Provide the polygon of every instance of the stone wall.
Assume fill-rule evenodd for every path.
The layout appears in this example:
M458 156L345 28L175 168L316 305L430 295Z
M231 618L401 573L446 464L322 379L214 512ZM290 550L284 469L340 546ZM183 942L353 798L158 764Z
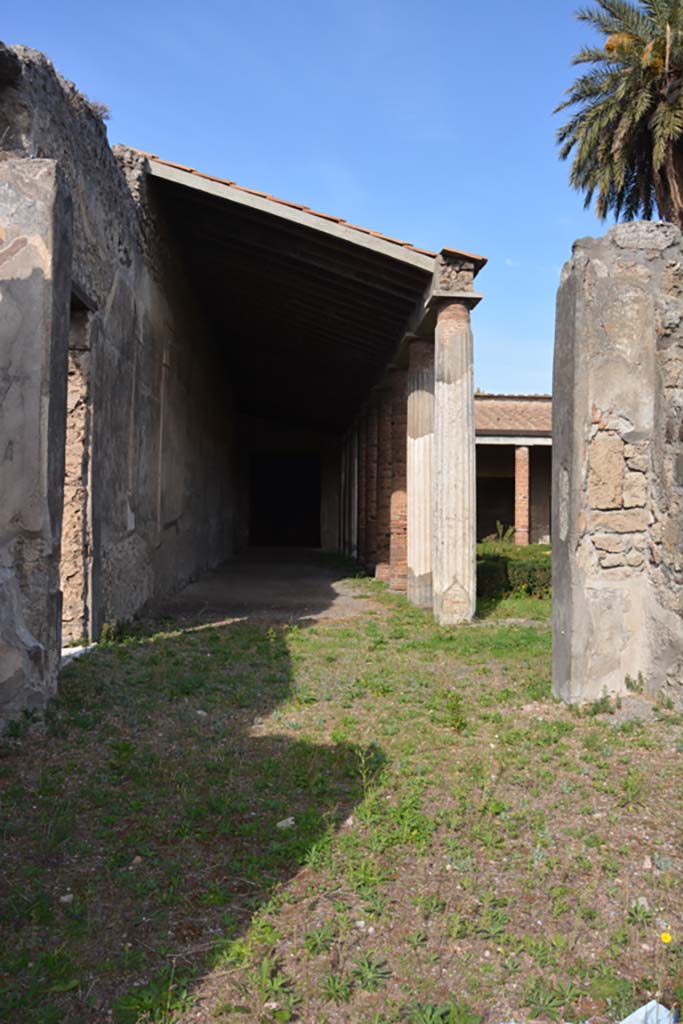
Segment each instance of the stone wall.
M573 702L626 691L633 679L653 695L664 692L683 705L683 303L683 238L674 226L661 224L632 224L615 227L603 238L577 241L571 262L565 267L558 297L553 398L553 560L554 630L553 685L557 695Z
M69 597L70 630L97 636L103 622L127 620L150 599L168 592L229 555L233 548L233 407L230 369L187 283L182 242L168 233L147 183L144 155L108 144L105 127L85 97L58 76L43 54L17 47L18 75L10 84L0 82L0 167L4 183L1 245L13 244L31 232L18 221L21 211L12 196L24 188L24 179L43 159L73 210L71 251L59 272L65 277L65 331L68 327L70 296L87 309L88 355L72 352L69 406L73 417L67 483L70 516L63 579L79 578ZM53 504L49 583L25 581L36 560L16 539L4 545L1 563L11 585L25 593L58 595L59 528L64 480L67 352L65 339L62 350L55 349L55 383L31 374L28 364L17 393L42 387L44 408L26 405L22 438L12 438L5 423L1 432L3 449L12 439L16 460L37 443L45 414L51 416L55 471L43 498ZM2 265L2 291L13 296L18 318L31 316L36 297L18 293L35 268L35 288L46 287L48 266L27 266L32 242L20 254L13 249ZM54 688L57 640L52 637L50 663L32 675L23 667L8 690L36 685L46 694ZM0 365L21 358L19 338L5 322ZM32 343L48 352L58 316L46 314ZM78 535L90 537L89 564L83 566ZM49 260L56 261L53 238L39 239ZM18 621L7 596L0 616ZM76 378L89 362L87 386ZM55 223L61 233L66 214L59 212ZM14 704L32 702L19 696Z
M59 583L59 555L63 494L71 249L71 206L62 175L53 160L0 161L0 722L24 709L41 709L55 689L61 636L61 597Z
M60 572L60 583L63 596L62 621L64 643L76 642L89 638L92 543L92 528L89 502L91 490L92 405L89 315L86 309L74 309L72 305L69 339L64 501Z

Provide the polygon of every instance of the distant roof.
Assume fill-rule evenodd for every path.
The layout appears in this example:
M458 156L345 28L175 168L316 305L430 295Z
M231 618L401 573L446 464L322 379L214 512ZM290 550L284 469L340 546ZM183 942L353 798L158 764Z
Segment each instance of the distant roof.
M342 218L314 210L307 206L276 197L270 194L243 186L229 180L220 178L200 171L195 168L163 159L156 155L140 151L155 165L160 168L167 168L186 173L204 181L215 183L237 193L242 193L262 199L284 208L282 212L286 210L298 211L311 217L318 218L323 223L339 225L346 229L390 244L432 260L436 258L437 253L414 245L408 241L399 240L370 229L349 223ZM445 247L444 251L471 260L475 265L476 273L488 262L485 257L449 247Z
M550 395L506 395L477 393L475 397L475 430L478 435L550 435L552 431L552 399Z

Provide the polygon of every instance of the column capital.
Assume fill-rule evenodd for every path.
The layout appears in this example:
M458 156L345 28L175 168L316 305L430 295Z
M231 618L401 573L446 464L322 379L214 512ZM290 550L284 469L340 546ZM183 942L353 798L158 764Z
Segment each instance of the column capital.
M443 249L436 257L434 266L433 277L427 302L428 308L443 301L454 301L463 303L472 309L483 298L482 294L474 291L473 282L477 274L486 261L481 258L447 249Z

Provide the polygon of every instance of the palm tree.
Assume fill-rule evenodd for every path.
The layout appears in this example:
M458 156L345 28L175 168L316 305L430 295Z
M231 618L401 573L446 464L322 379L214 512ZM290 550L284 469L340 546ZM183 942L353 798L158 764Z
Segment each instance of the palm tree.
M602 47L584 47L574 58L573 63L592 66L576 80L556 112L573 106L573 116L558 132L561 159L574 155L569 179L573 187L585 193L585 205L589 207L595 194L597 214L603 219L612 211L617 219L652 218L656 207L661 217L683 228L683 0L597 0L597 7L579 9L576 17L594 27L605 37Z

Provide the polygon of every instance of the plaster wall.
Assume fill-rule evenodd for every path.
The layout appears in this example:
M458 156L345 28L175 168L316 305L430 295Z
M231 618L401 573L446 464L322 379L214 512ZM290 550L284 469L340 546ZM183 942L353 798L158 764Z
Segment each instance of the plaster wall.
M64 340L68 326L69 293L74 290L88 308L91 457L87 500L77 497L91 517L92 566L86 593L92 634L96 637L103 623L128 619L148 601L178 587L199 572L227 558L233 549L233 412L230 370L186 281L182 246L157 214L154 193L147 188L144 156L134 151L109 147L104 126L86 99L59 77L43 54L16 47L22 70L18 79L0 92L0 167L7 190L16 190L41 157L60 184L60 205L52 210L53 225L40 239L42 264L36 268L35 289L43 289L58 255L65 282ZM62 404L54 419L55 468L41 493L42 500L55 506L50 543L54 570L58 572L62 496L64 483L64 448L68 357L65 339L54 352L56 386L26 366L23 390L42 389L45 403ZM44 412L27 404L23 422L24 436L13 440L18 459L36 440ZM38 300L14 283L24 271L4 266L4 286L12 289L19 316L29 317ZM34 558L15 544L2 564L12 587L25 576ZM49 694L55 687L57 638L52 635L38 688ZM27 599L59 594L52 570L49 584L41 577L21 585ZM48 310L35 330L44 351L48 351L59 318ZM73 210L70 252L57 251L55 230L65 238L68 203ZM3 229L16 232L14 207L3 209ZM19 689L29 686L29 672L17 669L24 680ZM12 440L3 424L1 448ZM72 369L85 358L72 356ZM70 408L80 407L74 392Z
M59 585L59 560L63 494L71 243L71 207L62 175L53 160L0 161L0 722L26 709L41 709L55 690L61 635L61 595Z

